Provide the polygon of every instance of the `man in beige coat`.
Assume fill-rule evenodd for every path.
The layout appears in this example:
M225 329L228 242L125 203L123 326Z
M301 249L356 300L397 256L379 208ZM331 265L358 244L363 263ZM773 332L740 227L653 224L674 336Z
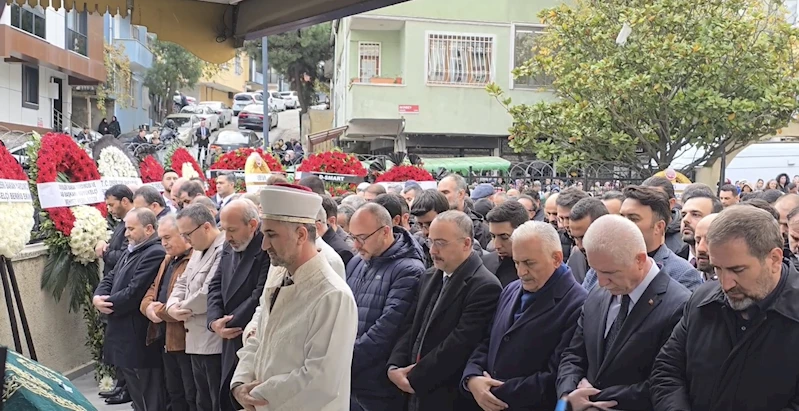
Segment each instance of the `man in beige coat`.
M261 190L263 249L269 253L272 264L285 267L286 271L267 279L262 299L263 305L255 337L248 338L238 355L240 360L232 379L231 392L235 401L247 410L266 411L347 411L350 405L350 371L358 318L356 305L352 293L344 280L331 268L324 255L319 253L315 244L316 234L315 220L321 205L321 198L304 187L280 183Z
M180 234L194 249L184 273L177 281L167 302L167 313L173 318L184 323L186 330L186 352L191 358L193 376L197 392L196 405L198 410L216 411L220 410L219 401L219 393L222 375L221 366L222 338L207 329L207 302L208 286L217 270L222 254L225 236L217 227L214 217L207 208L200 204L191 204L180 210L177 215L177 223Z

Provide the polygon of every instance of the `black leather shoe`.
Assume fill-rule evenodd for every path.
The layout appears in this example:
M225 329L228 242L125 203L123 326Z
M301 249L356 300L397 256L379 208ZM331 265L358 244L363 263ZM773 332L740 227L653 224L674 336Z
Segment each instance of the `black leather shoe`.
M123 387L118 386L108 391L99 392L99 396L105 398L109 398L117 395L125 388Z
M132 401L132 400L128 391L125 390L115 396L110 397L105 400L106 404L112 405L116 405L128 403Z

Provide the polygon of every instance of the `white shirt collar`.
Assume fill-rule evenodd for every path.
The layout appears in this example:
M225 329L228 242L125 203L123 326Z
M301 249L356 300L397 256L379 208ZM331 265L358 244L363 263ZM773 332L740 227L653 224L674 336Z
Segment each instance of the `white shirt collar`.
M220 206L226 205L230 200L236 193L231 194L223 198L218 195L220 194L217 194L217 197L220 198L219 205L220 203Z
M653 259L648 257L648 259L651 264L649 271L643 280L629 295L631 301L630 310L640 298L654 279L657 276L661 269Z
M693 252L693 251L689 245L688 263L689 261L689 264L692 260L696 258L696 257Z
M453 273L449 273L443 272L443 276L446 277L451 278L452 274Z

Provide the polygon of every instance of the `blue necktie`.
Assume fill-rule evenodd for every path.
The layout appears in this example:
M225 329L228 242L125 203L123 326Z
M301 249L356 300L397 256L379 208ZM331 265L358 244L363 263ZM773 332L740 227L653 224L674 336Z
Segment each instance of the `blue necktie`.
M534 300L535 294L527 291L522 291L521 299L518 311L514 315L514 322L518 320L523 314L527 308L531 305Z

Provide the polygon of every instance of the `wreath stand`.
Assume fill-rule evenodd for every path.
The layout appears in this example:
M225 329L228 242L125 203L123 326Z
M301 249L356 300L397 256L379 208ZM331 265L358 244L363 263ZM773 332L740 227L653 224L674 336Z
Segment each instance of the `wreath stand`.
M0 279L2 282L4 297L10 322L15 349L18 353L22 354L23 352L14 304L16 301L16 307L19 311L19 317L25 337L28 350L31 360L38 361L24 308L17 280L11 260L4 256L0 256Z

